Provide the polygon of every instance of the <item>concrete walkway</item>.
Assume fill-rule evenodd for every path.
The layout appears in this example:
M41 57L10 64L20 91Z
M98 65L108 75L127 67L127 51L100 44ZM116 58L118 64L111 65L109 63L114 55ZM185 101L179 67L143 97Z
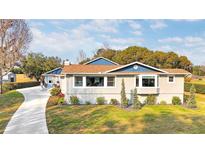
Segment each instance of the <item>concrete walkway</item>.
M20 92L24 95L25 99L23 103L15 113L9 122L5 130L4 134L48 134L48 131L47 127L45 114L46 106L47 101L49 97L49 94L46 89L42 91L40 86L36 86L38 87L34 87L22 89L17 90Z

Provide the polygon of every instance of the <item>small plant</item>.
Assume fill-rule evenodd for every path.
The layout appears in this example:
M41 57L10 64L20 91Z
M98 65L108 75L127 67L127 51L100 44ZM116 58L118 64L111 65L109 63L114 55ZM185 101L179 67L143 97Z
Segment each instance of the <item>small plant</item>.
M156 96L152 95L148 95L146 99L145 100L145 104L151 105L155 105L157 101Z
M78 105L79 103L80 102L78 97L76 96L70 96L70 101L72 105Z
M140 109L142 107L141 103L138 98L137 93L137 89L135 88L133 92L133 108L136 109Z
M103 97L98 97L96 100L96 101L98 105L102 105L105 104L105 98Z
M91 102L90 101L86 101L85 104L87 105L91 105Z
M46 105L50 106L54 106L58 104L59 97L57 96L50 96L48 100L48 104Z
M125 88L124 79L122 79L121 88L121 103L122 107L127 107L128 106L128 102L129 102L127 98L126 97Z
M202 78L197 79L200 81L202 81Z
M111 99L110 102L111 105L118 105L119 103L117 99Z
M187 103L188 107L192 108L196 108L196 101L195 94L196 90L193 84L190 89L190 95L187 101Z
M184 94L184 101L183 101L186 105L189 98L189 95Z
M181 99L179 97L175 96L172 98L172 104L175 105L181 105Z
M51 96L56 96L60 94L61 93L61 89L57 87L55 87L51 89L50 92Z
M58 105L61 105L65 103L65 98L64 100L65 95L63 93L59 93L61 94L58 94L59 99L58 100Z
M185 82L191 82L192 78L188 77L186 77L185 80Z
M160 105L166 105L168 103L166 101L162 100L161 102L160 100Z

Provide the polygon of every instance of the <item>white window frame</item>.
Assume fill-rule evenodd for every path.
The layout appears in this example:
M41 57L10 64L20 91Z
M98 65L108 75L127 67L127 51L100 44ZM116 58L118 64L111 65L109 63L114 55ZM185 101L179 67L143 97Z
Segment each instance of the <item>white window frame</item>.
M135 84L134 84L136 88L153 88L158 88L158 78L157 80L158 76L159 75L153 74L142 74L136 76L135 77L135 81L134 79ZM155 80L155 86L153 87L143 87L142 84L142 78L145 76L153 76ZM137 87L136 84L136 80L137 76L138 76L139 80L139 86Z
M175 83L175 76L173 75L168 75L167 80L168 83ZM169 81L169 77L173 77L173 82L171 82Z
M116 88L116 76L110 76L112 75L108 76L110 75L106 76L102 76L98 75L100 76L96 75L85 75L87 76L83 75L74 75L73 78L73 88L84 88L88 89L97 88ZM104 86L86 86L86 77L90 77L88 76L99 77L104 77ZM75 77L78 77L81 76L83 77L83 86L75 86ZM107 86L107 77L114 77L115 86Z
M104 80L105 82L105 84L104 84L106 88L115 88L116 86L116 76L105 76ZM107 83L108 80L106 79L109 77L114 77L114 86L108 86Z

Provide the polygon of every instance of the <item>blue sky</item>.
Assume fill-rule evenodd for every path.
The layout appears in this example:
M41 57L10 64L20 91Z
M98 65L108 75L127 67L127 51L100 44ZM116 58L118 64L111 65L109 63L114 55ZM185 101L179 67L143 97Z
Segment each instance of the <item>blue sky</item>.
M86 53L89 58L97 49L103 47L104 44L109 45L110 48L117 49L125 49L126 47L134 45L146 47L152 50L171 51L177 52L180 55L185 55L195 64L205 64L205 20L192 20L187 20L28 20L33 36L33 40L30 46L30 51L35 52L41 52L46 55L51 56L58 56L64 59L70 59L74 64L79 51L82 50Z

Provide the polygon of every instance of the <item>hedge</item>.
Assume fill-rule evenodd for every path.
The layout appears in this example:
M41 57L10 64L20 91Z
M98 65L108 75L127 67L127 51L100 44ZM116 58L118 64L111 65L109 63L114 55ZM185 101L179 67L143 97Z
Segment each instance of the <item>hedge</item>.
M38 86L40 85L40 83L36 81L31 81L29 82L14 82L4 83L3 86L3 91L5 92L11 90L25 88L29 87Z
M205 85L201 84L191 83L185 83L184 86L184 90L187 92L191 91L190 90L190 88L193 84L195 86L196 92L196 93L205 94Z

